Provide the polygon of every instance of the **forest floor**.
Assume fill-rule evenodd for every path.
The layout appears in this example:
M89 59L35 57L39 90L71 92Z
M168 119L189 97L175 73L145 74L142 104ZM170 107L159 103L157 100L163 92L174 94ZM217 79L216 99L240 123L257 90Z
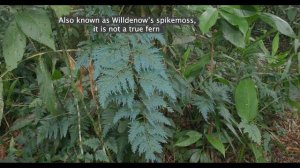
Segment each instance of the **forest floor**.
M290 111L286 111L284 115L277 115L276 119L274 119L273 123L276 129L274 132L277 136L278 145L275 145L272 149L272 158L273 158L271 162L284 163L300 163L300 115L295 115L291 112ZM6 145L0 144L0 161L4 159L6 155L6 148L8 148L8 141ZM169 161L170 157L167 162L175 162L175 160ZM233 160L229 160L229 162L234 162Z
M275 121L279 127L277 127L277 130L279 141L282 145L282 147L276 146L273 152L273 158L274 162L285 163L300 163L300 116L298 115L293 115L293 113L289 111L288 111L283 115L278 117Z

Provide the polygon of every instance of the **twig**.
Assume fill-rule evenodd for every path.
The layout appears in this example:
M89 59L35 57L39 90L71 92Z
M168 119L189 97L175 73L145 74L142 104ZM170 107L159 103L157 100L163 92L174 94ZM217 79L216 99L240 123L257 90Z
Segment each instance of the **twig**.
M77 99L75 97L76 101L75 99L76 103L77 112L78 120L78 126L79 132L78 130L79 141L79 145L81 153L82 156L83 154L82 140L81 127L81 120L80 109L79 108Z
M3 78L9 71L10 70L6 70L3 74L1 74L0 78Z
M51 51L41 52L28 57L22 60L21 62L23 62L32 58L40 56L48 53L52 53L65 52L70 52L83 51L80 49L69 49L65 50L61 50Z
M125 6L124 4L121 8L121 11L120 9L119 15L121 15L121 13L122 13Z

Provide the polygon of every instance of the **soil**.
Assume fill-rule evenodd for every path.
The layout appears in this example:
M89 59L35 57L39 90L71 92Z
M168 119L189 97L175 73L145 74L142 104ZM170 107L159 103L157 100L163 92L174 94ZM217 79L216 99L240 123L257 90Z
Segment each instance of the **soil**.
M279 126L277 130L278 135L279 139L279 143L281 143L282 144L284 149L281 148L283 147L275 147L273 154L273 162L286 163L300 163L300 119L299 114L297 115L293 115L293 113L289 111L287 111L284 115L277 117L279 118L275 121Z

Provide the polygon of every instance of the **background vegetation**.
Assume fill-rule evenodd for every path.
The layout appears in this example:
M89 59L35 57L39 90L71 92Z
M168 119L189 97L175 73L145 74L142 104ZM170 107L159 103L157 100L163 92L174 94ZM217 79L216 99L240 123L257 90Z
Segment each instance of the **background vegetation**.
M273 151L278 148L283 151L287 150L278 137L284 135L284 130L276 121L278 117L286 117L288 113L297 116L300 109L300 97L299 6L228 6L222 5L206 6L45 6L0 6L0 94L0 159L4 162L194 162L272 162L276 161ZM58 17L70 15L92 17L120 15L143 16L155 16L194 17L199 19L199 25L176 25L168 26L163 34L130 34L96 33L92 32L92 25L58 24Z

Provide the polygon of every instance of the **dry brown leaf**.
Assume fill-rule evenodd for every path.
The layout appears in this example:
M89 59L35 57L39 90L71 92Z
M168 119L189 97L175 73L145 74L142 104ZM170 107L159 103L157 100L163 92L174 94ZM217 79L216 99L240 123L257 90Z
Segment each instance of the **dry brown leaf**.
M90 87L91 85L90 89L91 87L91 93L94 100L95 98L95 89L94 82L93 78L94 70L92 62L92 60L90 60L89 63L88 69L89 75Z

